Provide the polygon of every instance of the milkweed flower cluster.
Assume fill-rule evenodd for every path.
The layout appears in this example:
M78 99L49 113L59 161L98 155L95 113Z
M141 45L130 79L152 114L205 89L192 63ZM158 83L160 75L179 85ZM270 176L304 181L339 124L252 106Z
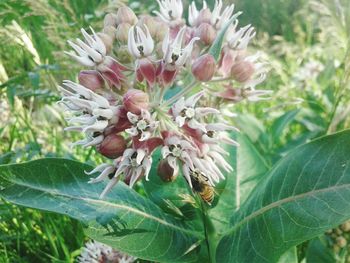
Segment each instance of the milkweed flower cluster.
M84 246L80 255L77 259L77 263L132 263L136 261L136 258L130 256L122 253L113 249L111 247L99 242L93 240L89 240Z
M158 171L159 175L166 174L167 179L176 177L180 172L192 188L192 174L197 173L203 174L212 187L224 178L224 173L233 170L225 158L229 153L217 142L237 146L236 142L229 137L228 132L238 130L223 120L220 106L226 103L236 103L246 99L252 101L262 100L269 91L254 89L266 78L266 63L261 62L259 53L251 55L246 48L255 34L254 28L249 25L239 28L237 19L242 12L234 12L234 4L224 7L221 0L217 0L212 11L204 1L200 10L194 2L189 6L188 24L183 17L184 9L182 0L157 0L160 10L153 13L157 16L143 15L137 17L131 9L125 6L119 8L117 14L106 14L104 22L103 31L96 33L91 27L88 31L81 29L82 39L67 42L73 50L65 53L86 68L79 73L79 83L66 80L60 88L63 95L61 102L71 114L68 118L69 126L65 130L82 132L86 138L73 144L85 147L95 147L99 153L111 159L111 163L102 163L87 174L92 175L98 173L97 177L91 178L90 183L96 183L106 180L110 180L101 195L102 199L120 179L131 186L143 177L148 180L153 160L152 155L156 149L160 149L163 159L159 164ZM218 60L208 51L221 31L231 22L224 39L221 54ZM181 87L180 91L174 92L174 86Z

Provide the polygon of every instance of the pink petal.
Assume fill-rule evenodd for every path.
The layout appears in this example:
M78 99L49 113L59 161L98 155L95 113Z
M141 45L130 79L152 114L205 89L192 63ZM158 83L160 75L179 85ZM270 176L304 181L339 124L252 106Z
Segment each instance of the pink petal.
M147 81L149 85L153 85L155 81L156 75L156 69L152 62L146 58L139 60L139 69L142 75Z
M235 57L234 51L226 49L227 50L223 50L222 55L222 57L220 65L219 72L225 77L229 76L231 69L234 63Z
M172 83L174 80L177 73L177 70L168 70L164 69L162 73L162 77L164 84L164 85L168 85Z

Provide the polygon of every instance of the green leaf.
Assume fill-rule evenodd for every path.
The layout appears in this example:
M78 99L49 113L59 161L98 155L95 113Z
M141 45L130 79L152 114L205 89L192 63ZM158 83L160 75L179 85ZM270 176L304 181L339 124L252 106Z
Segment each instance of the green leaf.
M88 177L84 174L84 170L91 170L89 166L70 160L52 158L34 161L21 164L5 165L0 166L0 196L10 202L29 207L64 214L81 221L86 225L86 233L92 238L125 252L143 259L165 262L195 262L198 255L198 249L192 249L194 244L203 239L202 233L193 229L186 221L176 219L166 214L157 206L149 200L143 197L122 183L118 184L107 196L104 200L98 198L105 185L101 184L87 184Z
M278 261L278 263L298 263L297 250L297 248L295 247L293 247L290 249L282 255L282 256Z
M240 134L238 137L238 142L240 145L237 150L237 164L238 178L236 179L239 183L236 187L236 202L238 208L247 199L251 192L266 173L270 168L265 159L256 148L247 136Z
M315 237L350 218L350 171L349 167L350 157L350 131L345 131L319 139L297 148L281 160L260 183L232 220L232 227L221 240L217 249L217 262L247 262L251 263L258 262L276 262L290 248L304 241Z
M333 263L338 261L334 258L334 254L328 246L324 237L319 237L310 241L310 242L307 249L306 256L306 262L309 263Z
M210 216L214 221L216 228L219 234L227 230L230 220L230 216L246 199L251 191L260 180L262 176L268 171L268 166L263 158L251 142L248 137L240 133L235 136L240 146L238 147L228 147L228 151L230 154L226 160L235 169L231 174L226 174L226 178L224 188L220 196L217 206L209 211Z
M256 142L261 138L266 135L266 130L262 122L259 120L254 116L250 114L241 114L237 116L237 125L243 134L246 134L252 142Z
M198 214L199 210L189 203L184 201L185 197L189 195L192 196L192 193L184 177L180 173L174 181L170 182L163 182L158 175L157 169L159 162L162 158L160 149L155 151L152 157L153 159L152 167L150 172L149 181L144 181L144 188L148 198L159 206L166 212L184 220L186 220L190 223L194 223L198 224L200 221L200 229L202 229L202 219L200 214ZM199 227L198 225L193 227Z
M300 110L298 109L294 109L296 110L292 110L285 113L281 116L276 119L273 123L271 129L272 134L272 138L278 140L281 136L285 128L292 122L299 112Z
M216 187L217 191L221 191L220 196L217 204L214 208L209 210L208 212L218 234L222 234L229 227L229 223L230 215L235 211L236 207L236 181L237 171L236 164L237 148L231 146L226 149L230 155L225 160L234 168L233 172L229 173L225 173L225 181L220 183Z
M224 38L228 29L241 13L242 12L239 12L233 16L222 28L218 33L217 36L212 45L210 48L208 53L212 55L215 59L216 60L218 60L220 56L221 52L221 50Z

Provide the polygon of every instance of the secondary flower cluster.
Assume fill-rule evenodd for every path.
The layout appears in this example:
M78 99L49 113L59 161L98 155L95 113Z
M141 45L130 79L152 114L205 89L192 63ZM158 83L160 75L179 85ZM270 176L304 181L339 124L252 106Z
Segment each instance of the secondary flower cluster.
M115 250L111 247L99 242L93 240L89 240L82 249L82 251L80 255L77 259L77 263L131 263L136 262L136 258L127 255Z
M248 42L256 35L254 29L249 25L238 29L238 17L241 13L234 13L234 4L224 8L221 0L216 1L214 8L210 10L204 1L202 9L198 10L194 2L189 6L188 25L182 17L184 8L181 0L158 0L159 10L154 12L157 16L144 15L137 17L131 9L125 6L118 9L118 13L106 15L102 32L97 33L90 27L90 33L81 29L84 40L68 41L73 50L65 53L87 68L79 73L79 83L64 81L61 89L63 96L61 102L71 114L67 121L70 125L66 130L82 132L86 138L73 144L96 147L97 151L113 161L98 166L87 174L100 174L89 181L94 184L109 178L109 182L101 195L101 199L121 179L131 187L143 177L148 181L154 151L159 148L164 159L158 163L158 174L164 179L171 180L181 172L192 188L192 175L200 173L206 178L207 183L213 186L224 177L224 172L233 170L224 157L229 154L218 143L238 145L227 133L236 129L224 122L218 105L227 102L235 103L245 99L253 101L262 99L269 91L255 90L255 86L264 80L266 72L265 64L260 62L259 54L249 55L247 51ZM223 28L231 21L236 21L230 25L225 36L220 59L217 61L208 51ZM219 83L223 81L225 85L203 85L212 82ZM176 86L181 88L176 94Z

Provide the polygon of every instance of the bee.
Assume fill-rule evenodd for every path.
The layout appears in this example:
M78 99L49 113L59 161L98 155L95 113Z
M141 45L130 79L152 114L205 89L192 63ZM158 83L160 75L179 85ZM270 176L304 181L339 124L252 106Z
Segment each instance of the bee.
M190 176L194 192L198 193L202 199L202 200L206 201L210 206L213 200L214 200L215 192L214 188L209 181L208 177L206 176L201 172L197 170L193 171L191 171Z

